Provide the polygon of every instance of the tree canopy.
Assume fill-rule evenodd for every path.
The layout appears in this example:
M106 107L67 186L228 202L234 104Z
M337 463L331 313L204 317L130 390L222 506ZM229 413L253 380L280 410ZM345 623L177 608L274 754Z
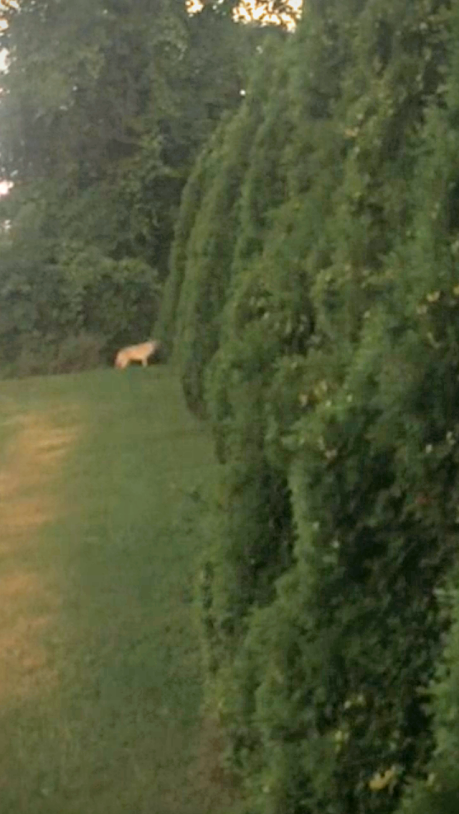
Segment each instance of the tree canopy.
M211 134L224 113L239 106L249 62L262 30L243 26L209 8L190 17L182 0L142 0L136 4L119 0L78 0L71 2L24 0L2 6L6 27L0 31L0 45L7 49L7 70L2 75L0 160L3 178L14 186L2 205L3 219L12 225L2 247L6 260L0 281L6 309L14 287L16 301L29 312L31 322L16 322L15 338L5 324L1 338L6 360L12 360L32 332L43 334L44 326L37 327L32 289L38 279L44 276L57 297L49 309L47 340L54 344L70 331L99 332L104 322L103 338L108 356L118 342L134 340L140 331L147 336L157 312L159 290L167 274L169 251L182 190L198 150ZM84 321L71 322L72 304L67 298L69 287L73 290L76 271L90 262L78 285L89 285L106 316L86 308ZM34 259L33 282L26 296L20 269L25 254ZM150 269L147 289L139 283L134 299L127 290L136 286L136 264L142 263ZM127 309L122 328L106 332L110 319L114 325L123 302ZM125 270L132 266L132 279ZM28 302L21 303L21 290Z

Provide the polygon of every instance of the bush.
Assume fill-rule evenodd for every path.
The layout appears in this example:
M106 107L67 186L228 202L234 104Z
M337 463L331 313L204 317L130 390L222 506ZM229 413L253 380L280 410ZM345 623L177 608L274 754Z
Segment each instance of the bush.
M398 807L407 781L422 774L429 765L434 743L431 714L424 702L449 622L438 603L437 594L457 557L459 346L457 105L444 97L445 41L452 36L448 1L433 0L409 9L402 0L391 3L346 0L340 3L312 3L293 44L291 100L294 131L282 156L287 165L279 175L269 156L257 156L256 167L271 168L274 198L282 181L287 199L277 211L259 214L257 195L251 196L246 173L231 204L232 215L244 210L244 233L235 274L235 249L225 242L223 279L198 278L207 297L221 285L222 297L201 298L181 338L185 360L195 349L184 384L197 393L207 379L206 401L224 470L207 526L215 538L202 577L202 614L211 699L229 735L231 759L247 791L247 811L274 814L392 814ZM214 209L202 214L202 234L216 222L222 235L224 217ZM227 190L228 164L212 187ZM250 144L256 131L251 120L245 132ZM230 220L228 234L235 234L242 222ZM242 129L228 146L245 143ZM182 294L198 279L185 277ZM259 187L264 171L251 175Z
M4 376L21 378L36 375L64 374L97 368L105 363L104 340L96 335L85 332L81 332L74 335L70 335L61 340L54 337L37 338L33 345L24 343L18 355L14 361L4 365L2 371Z
M32 345L23 345L16 359L5 366L5 372L8 377L14 377L23 378L36 375L46 375L51 373L56 352L55 345L48 339L37 338L36 342Z
M93 369L102 365L104 361L104 356L103 352L105 343L101 337L87 332L81 332L75 335L66 337L58 347L49 372L58 374L83 371Z
M175 226L169 262L169 273L165 283L159 314L154 330L155 335L160 339L169 355L173 350L175 338L178 306L185 275L189 242L202 201L204 194L219 168L220 150L228 119L224 117L214 134L200 154L190 175L183 191L180 208Z
M222 313L230 291L234 274L233 258L240 222L240 193L251 159L256 134L263 121L265 101L269 94L268 75L272 77L276 63L276 49L274 45L262 52L246 97L239 111L229 122L221 133L214 154L209 156L208 165L211 169L208 186L201 192L202 202L195 218L188 242L185 272L177 310L177 326L176 335L180 370L183 389L189 408L200 414L205 413L205 372L219 346Z

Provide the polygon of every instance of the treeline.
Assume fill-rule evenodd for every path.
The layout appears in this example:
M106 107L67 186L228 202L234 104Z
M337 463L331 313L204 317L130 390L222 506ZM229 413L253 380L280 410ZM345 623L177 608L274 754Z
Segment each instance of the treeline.
M188 405L211 421L223 474L209 499L201 530L208 540L208 554L201 568L199 594L210 707L226 731L228 764L242 786L244 814L452 814L459 810L459 723L457 699L459 667L459 599L456 586L459 522L459 9L457 0L309 0L296 34L263 44L242 106L216 129L194 166L182 198L158 329L177 357Z
M148 338L158 310L181 193L197 154L225 113L239 107L251 57L265 34L260 26L237 25L232 18L230 0L190 16L183 0L71 0L22 0L18 3L0 2L0 11L7 26L0 30L0 47L6 49L7 70L1 74L0 123L0 177L13 185L10 194L0 201L0 369L11 373L69 369L111 356L118 345Z

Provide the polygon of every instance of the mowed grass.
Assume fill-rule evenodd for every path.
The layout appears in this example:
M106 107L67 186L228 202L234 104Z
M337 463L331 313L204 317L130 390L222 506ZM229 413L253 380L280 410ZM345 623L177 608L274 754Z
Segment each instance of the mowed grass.
M0 814L228 814L231 794L219 775L214 737L199 715L202 696L199 650L192 603L194 572L202 543L184 522L191 490L215 476L216 468L206 430L185 410L177 382L166 367L112 371L2 383L0 403Z

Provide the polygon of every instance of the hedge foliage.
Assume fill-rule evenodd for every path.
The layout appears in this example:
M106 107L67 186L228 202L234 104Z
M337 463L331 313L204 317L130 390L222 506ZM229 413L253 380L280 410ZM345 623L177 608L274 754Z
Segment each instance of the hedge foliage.
M228 733L228 758L244 789L246 814L425 814L458 810L457 753L457 595L445 602L443 589L455 581L459 536L459 418L459 3L455 0L320 0L311 0L296 34L264 53L243 107L224 129L205 161L214 168L203 189L188 237L175 334L188 404L210 417L223 470L203 524L210 548L200 579L201 618L205 642L209 703Z

